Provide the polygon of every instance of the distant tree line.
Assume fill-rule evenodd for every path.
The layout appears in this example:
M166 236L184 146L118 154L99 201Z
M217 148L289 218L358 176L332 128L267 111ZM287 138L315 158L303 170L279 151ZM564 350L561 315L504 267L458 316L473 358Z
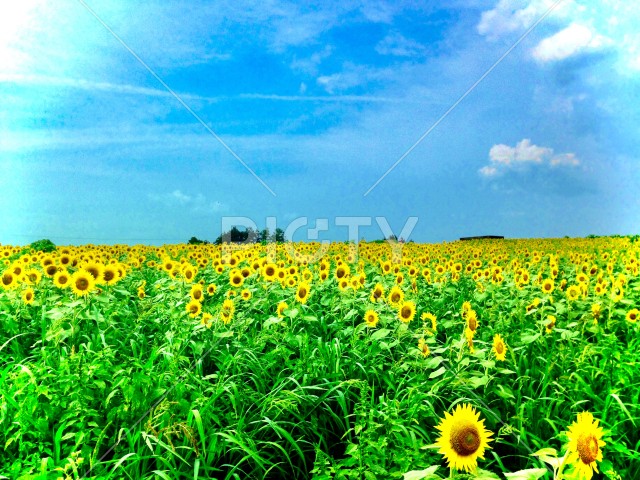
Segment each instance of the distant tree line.
M285 233L281 228L276 228L275 232L271 233L269 229L264 229L260 231L252 228L242 230L234 226L229 231L221 233L212 244L219 245L223 243L259 243L263 244L275 242L282 243L286 242ZM199 239L194 236L189 239L188 244L210 244L211 242Z

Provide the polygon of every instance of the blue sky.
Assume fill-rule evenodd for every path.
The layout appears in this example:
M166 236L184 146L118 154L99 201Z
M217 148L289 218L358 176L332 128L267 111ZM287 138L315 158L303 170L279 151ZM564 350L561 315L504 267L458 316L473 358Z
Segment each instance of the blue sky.
M385 217L397 234L410 216L419 218L410 238L434 243L469 235L500 234L509 237L550 237L640 233L640 31L640 11L629 2L606 0L563 1L366 196L365 192L556 2L551 0L467 0L407 2L342 1L338 2L167 2L26 0L0 5L0 244L25 244L44 236L59 244L108 243L176 243L194 236L212 240L220 233L223 217L247 217L261 229L269 216L284 230L295 218L326 219L330 228L320 238L346 239L348 229L336 225L336 217ZM89 8L259 177L259 181L94 17ZM374 219L370 228L362 228L359 237L383 237ZM305 238L303 228L293 238Z

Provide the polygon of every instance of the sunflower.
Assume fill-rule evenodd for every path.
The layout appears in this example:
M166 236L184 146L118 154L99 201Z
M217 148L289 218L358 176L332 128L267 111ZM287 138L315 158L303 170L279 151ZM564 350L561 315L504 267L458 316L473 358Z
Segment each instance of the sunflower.
M621 301L624 296L624 292L623 285L618 282L616 282L612 285L610 294L611 300L615 303Z
M506 352L507 348L505 343L503 339L500 334L495 334L493 341L493 351L495 354L497 360L502 361L506 360Z
M42 274L39 270L32 268L27 270L26 270L24 274L24 281L29 284L34 285L35 285L39 284L42 278Z
M468 329L475 333L478 327L478 323L477 314L475 310L472 309L468 311L466 316L467 326Z
M8 290L14 287L17 282L17 277L11 271L7 270L8 271L5 271L0 279L0 284L4 289Z
M74 293L79 296L84 296L88 295L90 291L94 288L95 284L95 280L93 276L87 271L83 269L79 269L72 275L71 280L71 287Z
M146 295L145 291L143 286L140 286L137 291L137 295L139 299L144 299Z
M636 323L640 317L640 310L639 310L635 308L630 310L629 310L626 315L626 319L627 321L632 323Z
M296 295L295 297L297 302L304 304L307 302L310 292L310 287L308 283L303 282L301 283L300 283L297 289Z
M342 264L337 267L335 273L335 278L339 280L345 277L348 277L350 273L350 269L347 264Z
M434 314L426 312L423 312L420 319L426 322L427 320L431 322L431 329L434 331L438 330L437 329L437 318Z
M428 346L423 338L420 338L418 342L418 349L421 353L423 357L426 357L430 355L430 351Z
M113 285L118 281L119 277L118 272L116 267L110 264L105 266L102 272L102 282L108 285Z
M287 303L283 301L282 301L278 303L277 308L277 316L280 318L284 318L284 311L289 308Z
M58 270L58 268L55 264L51 264L44 267L44 272L47 276L52 277L53 277Z
M591 308L592 315L595 322L597 323L597 322L601 315L602 311L602 309L601 304L597 303L594 303Z
M217 290L217 286L214 284L209 284L207 287L207 294L209 295L213 295L216 291Z
M213 317L210 313L204 312L201 319L201 324L205 326L207 328L211 328Z
M245 277L242 274L241 270L237 269L232 269L229 275L229 282L231 286L236 287L240 287L243 285Z
M556 317L553 315L548 315L547 318L548 322L546 326L545 330L547 334L550 334L555 326L556 322Z
M414 318L416 311L416 304L412 301L404 301L398 310L398 316L400 320L404 323L409 323Z
M470 473L476 470L478 458L483 459L485 450L488 446L488 442L492 441L489 437L494 434L484 428L484 420L479 420L480 414L469 404L457 405L453 415L445 411L445 417L436 428L442 433L435 443L440 447L439 453L445 457L450 468L466 471Z
M185 305L185 309L188 313L190 317L195 318L200 314L202 310L202 306L200 302L194 299L191 300Z
M54 275L53 280L54 285L59 288L66 288L70 286L71 277L69 273L64 269L59 271Z
M554 288L554 283L553 279L547 278L549 279L544 280L542 284L542 291L546 294L550 294L553 292Z
M84 269L87 272L92 276L95 282L101 283L102 278L102 274L104 267L103 265L94 261L92 261L85 264Z
M241 296L243 300L247 301L251 299L252 297L252 292L246 288L241 291Z
M570 301L574 301L578 299L581 293L580 287L577 285L572 285L567 288L566 295L568 300Z
M376 327L379 320L379 317L377 313L373 310L367 310L364 317L366 324L366 326L372 328Z
M191 299L196 301L201 302L203 297L203 286L198 283L194 284L193 284L190 290L190 295Z
M267 263L262 269L262 276L268 281L272 281L276 278L278 270L277 266L275 264L271 263Z
M23 302L27 305L31 305L33 303L34 299L34 290L30 287L29 287L22 292L22 298Z
M399 286L395 285L391 289L388 296L388 302L391 306L395 307L399 307L402 302L403 302L404 298L404 293Z
M601 448L606 444L602 439L602 427L598 427L599 420L593 418L592 414L588 412L582 412L577 415L577 421L570 425L567 432L569 440L567 461L573 464L580 477L589 480L592 478L594 469L597 473L598 471L596 462L603 459Z
M235 310L235 305L233 299L225 299L223 303L222 307L220 311L220 317L224 324L230 323L233 318Z

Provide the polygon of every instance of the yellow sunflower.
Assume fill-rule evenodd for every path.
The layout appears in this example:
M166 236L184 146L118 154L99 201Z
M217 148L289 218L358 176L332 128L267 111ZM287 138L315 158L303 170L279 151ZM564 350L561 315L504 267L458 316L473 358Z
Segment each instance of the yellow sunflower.
M399 307L402 302L403 302L404 298L404 293L399 286L395 285L390 291L388 297L388 302L391 306L395 307Z
M196 284L193 284L190 290L190 295L191 299L196 301L201 302L203 297L203 286L198 283L194 283Z
M426 357L430 355L430 351L428 346L423 338L420 338L418 342L418 349L421 353L423 357Z
M34 291L33 289L29 287L22 292L22 298L23 302L27 305L31 305L33 303L34 299Z
M56 287L61 288L66 288L70 286L71 279L71 275L67 271L63 269L63 270L56 272L53 278L53 282Z
M500 334L495 334L493 341L493 351L495 354L497 360L502 361L506 360L506 354L507 348L505 343L503 339Z
M272 281L276 278L278 271L278 269L276 265L272 263L268 263L263 267L262 271L262 275L266 281Z
M576 285L572 285L567 288L566 295L568 299L568 300L573 301L577 300L579 297L581 293L580 287Z
M404 323L408 323L413 320L416 312L416 304L412 301L404 301L398 310L398 316L400 320Z
M17 281L17 276L10 271L8 270L3 273L2 277L0 277L0 284L4 289L8 290L12 288L16 285Z
M543 292L547 294L551 294L553 291L555 286L554 283L553 279L547 278L549 279L544 280L541 287Z
M310 288L309 284L303 282L299 284L295 297L297 302L304 304L306 303L309 297L310 292Z
M477 313L475 310L471 309L471 310L467 311L466 317L467 323L467 328L473 332L475 333L478 327L478 324Z
M247 301L251 299L252 297L252 292L246 288L241 291L241 296L243 300Z
M488 446L488 442L492 441L489 437L494 434L484 428L484 420L479 420L480 414L469 404L457 405L453 415L445 411L445 417L436 428L442 433L435 443L440 447L439 453L445 457L450 468L458 470L464 470L470 473L476 470L478 458L483 459L485 450Z
M244 277L242 274L241 270L235 269L230 271L229 280L230 285L237 288L242 286L244 282Z
M217 287L215 284L209 284L207 287L207 293L208 295L212 295L216 293Z
M84 296L88 295L90 291L94 288L95 284L95 280L91 273L83 269L79 269L72 275L71 280L71 287L74 293L79 296Z
M639 310L635 308L630 310L629 310L626 315L626 319L627 321L632 323L636 323L640 317L640 310Z
M210 313L203 313L201 320L201 324L205 326L207 328L211 328L213 317Z
M373 304L374 303L384 298L384 288L382 284L378 283L374 286L370 296L370 300Z
M284 318L284 311L289 308L287 303L283 301L282 301L278 303L277 308L277 316L280 318Z
M379 317L377 313L373 310L366 310L364 318L365 318L366 326L372 328L376 327L379 320Z
M435 331L437 330L437 318L434 314L426 312L423 312L420 319L426 322L427 320L430 321L432 330Z
M102 282L108 285L113 285L119 280L119 276L117 268L113 265L110 264L105 266L102 272Z
M548 315L547 317L547 321L548 321L545 328L546 333L549 334L551 333L556 324L556 317L553 315Z
M596 462L603 459L601 448L606 444L602 439L603 432L602 427L598 427L599 420L593 418L592 414L588 412L582 412L577 415L577 421L570 425L567 432L569 440L567 461L572 463L581 478L588 480L592 478L594 469L597 473L598 471Z
M198 316L201 312L202 310L202 306L200 302L194 299L191 300L191 301L186 304L185 308L188 313L190 317L194 318Z

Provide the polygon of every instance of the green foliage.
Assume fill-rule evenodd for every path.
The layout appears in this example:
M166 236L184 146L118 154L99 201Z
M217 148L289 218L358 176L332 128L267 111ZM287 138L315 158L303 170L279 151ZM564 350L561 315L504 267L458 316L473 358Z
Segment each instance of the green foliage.
M51 240L47 239L41 239L30 244L28 248L34 251L51 252L56 250L56 246Z

